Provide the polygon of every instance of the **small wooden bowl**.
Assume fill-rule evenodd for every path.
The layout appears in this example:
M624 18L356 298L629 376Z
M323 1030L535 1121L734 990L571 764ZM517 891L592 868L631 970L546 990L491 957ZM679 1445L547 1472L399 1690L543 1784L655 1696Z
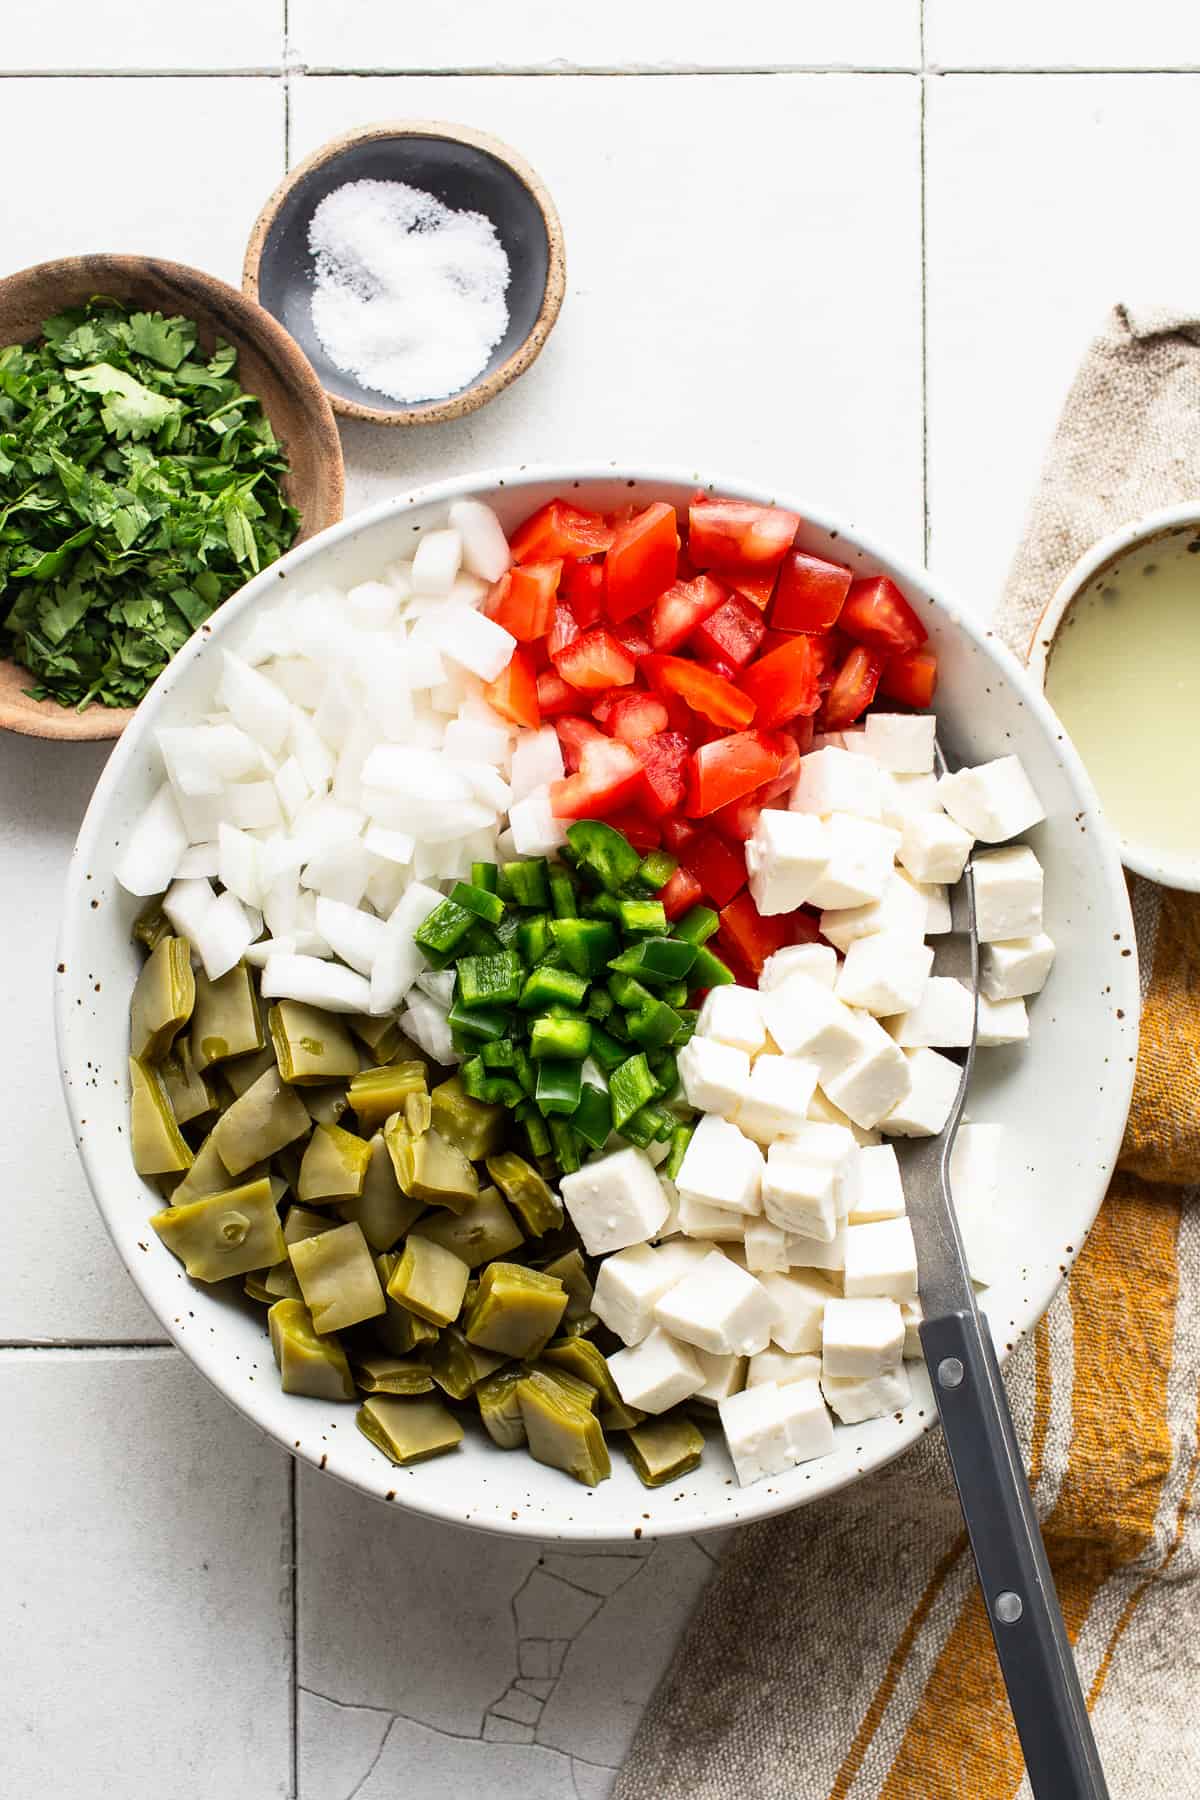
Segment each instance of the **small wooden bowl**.
M557 211L540 178L512 149L493 137L466 127L427 121L401 121L356 130L331 141L300 163L271 195L252 230L244 262L243 287L284 325L302 346L321 379L334 410L344 416L389 426L414 425L456 419L482 406L521 375L536 360L558 316L565 288L565 250ZM363 179L401 181L431 194L452 208L480 211L491 219L510 261L511 277L507 295L509 327L481 374L467 387L443 398L412 404L391 400L332 363L316 334L310 309L315 270L308 239L313 212L329 193L347 183Z
M203 350L212 353L217 337L237 347L239 384L258 397L291 465L282 489L300 515L299 543L342 518L344 490L343 461L337 426L319 382L300 348L268 313L236 289L204 273L176 263L131 255L88 255L38 264L0 281L0 346L36 340L46 317L100 295L195 321ZM133 715L132 711L92 704L79 713L54 701L34 701L24 691L33 681L29 671L9 660L0 660L0 728L36 737L81 741L117 738Z

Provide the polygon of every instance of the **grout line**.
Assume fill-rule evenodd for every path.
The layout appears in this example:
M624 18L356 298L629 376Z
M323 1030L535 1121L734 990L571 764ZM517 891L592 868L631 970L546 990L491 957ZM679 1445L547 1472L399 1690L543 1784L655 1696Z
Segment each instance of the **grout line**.
M285 73L281 65L221 69L211 68L93 68L81 69L59 68L0 69L0 81L14 79L65 80L110 80L181 79L262 78L281 79Z
M290 0L282 0L282 61L284 73L283 86L283 174L285 179L290 167L291 129L291 70L289 62L290 30Z
M294 1457L289 1459L289 1552L290 1574L289 1588L290 1604L290 1788L291 1800L298 1800L299 1786L298 1701L298 1639L299 1635L297 1546L298 1542L298 1502L297 1463Z
M921 477L923 528L922 566L928 568L931 541L929 491L929 397L928 364L929 358L927 236L927 93L928 79L925 56L925 0L920 0L919 27L922 68L919 109L919 234L921 278L920 325L921 457Z
M920 74L920 68L911 64L827 64L641 66L601 65L555 66L530 64L526 65L395 68L387 65L376 66L296 65L294 73L319 79L344 76L354 77L489 78L521 77L542 78L672 78L766 76L804 74L827 75L865 75Z
M894 75L1034 77L1089 77L1192 76L1200 74L1200 63L1185 63L1172 66L1083 66L1027 67L1019 65L857 65L851 64L694 67L649 67L587 66L564 68L530 65L503 67L419 67L255 66L224 68L161 67L153 68L24 68L0 70L0 81L16 79L65 80L240 79L261 78L284 81L291 74L317 79L342 78L435 78L448 80L490 78L730 78L808 75L819 76L887 76Z
M0 1339L0 1355L7 1353L43 1353L49 1351L83 1352L108 1351L137 1354L148 1351L174 1351L174 1346L169 1342L157 1339L133 1340L110 1340L55 1338L43 1339L31 1338Z

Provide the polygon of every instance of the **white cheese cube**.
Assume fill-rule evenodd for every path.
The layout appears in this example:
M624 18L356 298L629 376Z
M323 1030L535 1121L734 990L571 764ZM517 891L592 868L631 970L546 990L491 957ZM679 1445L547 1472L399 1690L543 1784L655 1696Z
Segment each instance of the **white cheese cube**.
M932 968L933 950L922 941L897 931L883 931L855 940L848 946L835 991L836 996L846 1004L864 1009L876 1016L887 1016L910 1010L919 1004Z
M915 1298L917 1294L917 1259L911 1224L906 1216L846 1227L843 1289L847 1298L886 1297L898 1301Z
M838 965L837 953L827 944L812 943L785 946L768 957L759 976L759 993L763 994L781 986L792 974L803 973L831 990L834 986ZM728 989L714 989L712 994L731 991Z
M826 1096L859 1127L869 1130L880 1124L907 1100L912 1084L912 1074L904 1054L874 1019L860 1015L860 1055L850 1066L823 1081Z
M909 820L919 814L929 812L940 813L944 811L938 792L937 776L931 772L926 774L904 775L885 775L882 780L881 799L881 819L884 824L901 831Z
M750 1080L750 1063L746 1051L694 1034L678 1053L678 1074L689 1103L698 1110L731 1120L748 1095Z
M655 1321L679 1340L716 1354L750 1355L766 1347L770 1337L772 1306L756 1278L715 1249L692 1271L655 1301Z
M934 766L935 716L930 714L884 713L871 712L867 715L865 726L865 750L880 767L894 774L919 775L932 771Z
M939 795L947 813L973 837L989 843L998 843L1019 835L1044 819L1046 814L1018 757L1012 755L942 776L939 782Z
M1034 852L1025 845L1015 845L976 854L973 860L977 929L981 943L1035 936L1043 927L1043 870Z
M977 1044L981 1049L1029 1041L1029 1021L1024 998L1016 998L994 1002L981 994L979 1002Z
M778 1135L796 1130L805 1123L808 1107L816 1088L818 1069L815 1063L799 1058L765 1053L757 1057L751 1070L747 1094L737 1114L736 1123L741 1131L762 1144L768 1144Z
M821 1372L821 1357L814 1354L790 1354L772 1346L749 1359L744 1384L748 1388L772 1382L781 1387L800 1381L819 1380Z
M705 1375L688 1346L675 1340L657 1326L638 1344L615 1353L608 1358L608 1366L624 1404L658 1415L695 1394L704 1385Z
M790 1270L837 1272L844 1270L846 1227L844 1223L839 1222L834 1238L828 1242L795 1234L786 1234L786 1248Z
M789 1235L809 1237L825 1242L832 1242L838 1223L835 1170L827 1164L809 1161L785 1143L777 1142L770 1146L763 1181L763 1204L767 1219Z
M821 1387L826 1401L840 1420L847 1424L856 1424L902 1410L911 1400L911 1386L906 1369L902 1365L885 1373L871 1378L822 1376Z
M772 1038L784 1053L800 1056L817 1065L822 1085L828 1086L828 1076L847 1067L863 1053L859 1019L821 983L800 972L762 996L763 1016Z
M795 1382L782 1388L771 1382L734 1394L720 1403L719 1409L724 1435L739 1483L743 1487L768 1476L779 1476L802 1462L827 1453L833 1448L833 1427L817 1381Z
M730 1122L713 1114L706 1114L698 1123L689 1143L676 1178L681 1200L681 1221L685 1197L701 1201L711 1206L746 1214L761 1213L760 1191L763 1163L762 1151Z
M923 938L927 929L928 905L922 890L901 871L896 871L891 876L881 898L859 907L827 910L821 914L820 927L822 935L839 950L846 952L854 941L883 932L891 932L918 940Z
M961 876L973 843L971 836L946 814L926 812L911 818L904 826L897 855L899 861L915 880L922 883L955 883Z
M589 1255L603 1255L652 1238L666 1220L668 1205L652 1163L638 1150L632 1147L607 1155L562 1178L560 1188L563 1202Z
M982 948L980 985L982 994L991 1000L998 1001L1029 996L1042 991L1055 960L1055 946L1048 935L1040 933L1032 937L988 944Z
M656 1254L663 1269L670 1277L667 1285L672 1285L694 1269L709 1253L713 1246L711 1240L706 1241L680 1236L656 1246ZM727 1215L740 1219L740 1215Z
M850 753L862 756L869 755L866 745L866 732L864 726L855 726L844 730L836 734L840 741L840 747Z
M954 1104L962 1074L960 1065L931 1048L919 1048L901 1052L907 1062L911 1083L908 1093L878 1122L885 1135L915 1137L936 1135L944 1128Z
M889 1298L849 1298L835 1297L826 1304L822 1327L822 1373L827 1376L869 1378L883 1374L901 1361L904 1341L904 1325L899 1304Z
M743 1212L716 1206L685 1191L679 1194L679 1228L686 1240L707 1240L717 1242L740 1242L749 1216Z
M819 1352L821 1343L821 1323L825 1307L836 1291L821 1274L794 1270L786 1274L763 1274L760 1283L772 1306L771 1341L780 1349L790 1353Z
M948 889L945 884L929 883L916 883L917 890L925 898L927 905L925 936L949 933L953 924Z
M591 1306L598 1317L628 1345L640 1342L654 1326L654 1304L680 1277L674 1267L646 1244L636 1244L607 1257L602 1262L596 1278Z
M842 748L828 746L801 756L799 773L790 801L791 810L825 817L835 813L853 815L863 819L878 819L880 814L880 775L876 764L866 757L854 755Z
M744 1388L749 1361L748 1357L732 1354L709 1353L693 1346L690 1351L706 1377L703 1385L691 1398L715 1405Z
M659 1174L659 1181L668 1209L667 1215L655 1234L655 1241L659 1242L676 1236L681 1230L679 1219L679 1195L674 1181ZM668 1148L659 1144L658 1148Z
M860 1149L851 1165L848 1223L854 1225L904 1216L906 1208L900 1168L894 1148L889 1144Z
M744 846L750 891L760 914L767 916L790 912L804 904L830 859L830 835L824 821L814 814L764 808Z
M917 1007L886 1020L884 1026L897 1044L904 1048L965 1048L970 1042L975 1008L970 988L956 978L931 976Z
M905 1328L905 1336L903 1354L904 1360L920 1360L924 1357L918 1328L924 1316L919 1300L901 1302L901 1312Z
M706 1038L744 1052L748 1057L755 1057L764 1046L766 1034L759 994L756 990L738 985L726 985L711 989L702 1005L693 1036Z
M860 1146L881 1143L881 1135L876 1129L865 1130L857 1125L828 1099L819 1086L808 1109L808 1121L838 1125L850 1132L856 1144Z
M785 1272L788 1268L786 1235L781 1228L763 1216L747 1219L743 1244L747 1270L754 1274Z
M901 843L901 834L877 823L842 812L831 814L828 823L830 854L825 870L811 888L809 900L812 905L825 909L857 907L882 896L892 876L894 860Z
M841 1176L855 1152L856 1141L853 1131L843 1118L838 1119L806 1120L803 1124L787 1134L786 1146L803 1154L808 1160L829 1165Z

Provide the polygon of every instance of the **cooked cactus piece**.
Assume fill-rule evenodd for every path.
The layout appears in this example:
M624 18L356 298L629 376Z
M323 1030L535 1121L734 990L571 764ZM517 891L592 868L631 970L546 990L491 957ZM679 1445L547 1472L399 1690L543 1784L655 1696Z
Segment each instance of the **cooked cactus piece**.
M703 1435L697 1426L683 1415L650 1419L625 1433L624 1444L627 1457L644 1485L652 1489L688 1473L700 1464L704 1447Z
M194 1068L189 1040L186 1034L178 1037L171 1050L161 1061L159 1068L177 1123L182 1127L207 1118L217 1110L217 1097L209 1080Z
M317 1330L323 1334L342 1329L385 1312L385 1300L371 1253L358 1224L348 1223L290 1244L286 1249Z
M157 1068L131 1058L129 1064L131 1089L130 1122L132 1157L136 1171L145 1176L174 1174L189 1170L195 1157L179 1130L164 1081Z
M160 899L152 899L138 916L131 929L131 937L149 952L153 951L162 938L172 934L172 927L162 911Z
M394 1114L405 1110L405 1101L411 1094L427 1094L427 1068L423 1060L411 1060L357 1071L350 1081L346 1096L362 1130L373 1133Z
M593 1329L597 1322L596 1316L591 1309L593 1287L581 1252L576 1247L561 1254L552 1260L540 1265L542 1272L560 1280L567 1294L567 1303L563 1321L564 1330L570 1326L585 1331Z
M394 1017L380 1016L348 1015L343 1021L367 1050L376 1065L417 1058L422 1054L401 1029Z
M272 1300L282 1299L303 1300L302 1291L290 1261L286 1259L274 1265L261 1276L261 1283L264 1290Z
M387 1292L388 1284L400 1260L400 1253L383 1253L375 1258L376 1271L385 1293L386 1313L372 1322L371 1329L380 1344L393 1355L402 1356L423 1345L436 1343L439 1333L436 1326L419 1317Z
M521 1156L512 1151L487 1157L486 1163L487 1171L517 1213L528 1235L539 1236L562 1223L563 1211L561 1204L537 1170Z
M355 1359L351 1366L356 1385L361 1392L372 1394L413 1395L431 1392L435 1385L428 1365L411 1358L382 1355L369 1355Z
M401 1115L394 1115L384 1128L384 1137L398 1182L403 1192L427 1204L438 1204L458 1213L478 1196L478 1178L472 1165L465 1155L432 1128L419 1136L414 1136Z
M270 1307L278 1297L265 1286L265 1277L259 1272L252 1272L246 1274L243 1283L243 1290L247 1297Z
M456 1318L461 1308L469 1274L466 1264L440 1244L410 1235L388 1284L388 1294L418 1316L439 1327L447 1325Z
M359 1223L368 1242L375 1251L390 1250L424 1210L424 1202L403 1193L398 1184L390 1155L381 1132L376 1132L368 1143L369 1158L361 1193L357 1196L339 1201L337 1210L342 1219Z
M557 1383L574 1402L589 1411L596 1412L599 1406L599 1394L591 1384L561 1367L540 1362L535 1366L537 1371Z
M192 1049L197 1068L202 1071L214 1064L262 1050L265 1042L254 975L242 961L216 981L210 981L201 971L196 978L195 1006L191 1027Z
M412 1235L429 1238L451 1251L472 1269L509 1253L524 1241L522 1232L503 1201L498 1189L491 1187L485 1189L457 1215L443 1210L432 1212L412 1226Z
M282 1228L285 1244L289 1246L306 1238L318 1235L333 1228L333 1222L326 1213L294 1204L287 1209Z
M402 1466L454 1449L463 1439L463 1427L438 1400L431 1398L407 1398L379 1395L366 1399L356 1415L357 1427L395 1464Z
M301 1163L297 1193L301 1202L316 1202L359 1196L362 1191L371 1154L369 1144L338 1126L317 1124L314 1128Z
M478 1382L492 1374L507 1361L502 1355L484 1350L469 1343L459 1327L450 1324L441 1334L437 1343L429 1353L428 1363L429 1371L438 1385L452 1399L463 1400L468 1397Z
M268 1314L268 1324L272 1349L280 1372L281 1386L285 1393L305 1395L320 1399L347 1400L355 1398L355 1386L347 1359L337 1336L317 1334L308 1308L298 1299L281 1299L272 1306Z
M230 1184L230 1174L219 1156L211 1130L195 1154L194 1161L170 1196L172 1205L179 1206L227 1189ZM265 1167L245 1171L244 1181L257 1179L267 1172Z
M506 1108L474 1099L464 1091L460 1078L456 1075L436 1086L431 1092L432 1126L447 1141L453 1145L470 1161L479 1161L499 1149L504 1137Z
M157 1213L149 1221L162 1242L183 1262L190 1277L208 1283L256 1270L266 1270L283 1259L286 1250L269 1179L265 1178Z
M432 1120L432 1102L427 1092L413 1092L406 1096L403 1111L405 1124L414 1137L421 1135L431 1128Z
M214 1125L212 1136L221 1159L232 1176L239 1174L253 1163L268 1158L311 1130L311 1122L301 1100L283 1080L277 1066L262 1074Z
M345 1087L338 1083L318 1086L306 1086L301 1089L301 1096L312 1120L317 1124L338 1125L342 1123L350 1109Z
M528 1450L535 1460L568 1473L585 1485L594 1486L611 1474L611 1464L602 1428L594 1413L574 1399L561 1384L548 1375L534 1370L518 1384L517 1394L526 1431Z
M158 1063L170 1049L177 1035L191 1017L197 996L196 980L191 967L189 943L181 937L165 936L159 940L140 972L131 997L130 1018L130 1053L136 1059L150 1063Z
M627 1407L622 1400L606 1359L596 1346L580 1336L560 1339L546 1347L541 1359L544 1363L572 1373L595 1387L600 1397L600 1420L606 1430L626 1430L639 1423L646 1415L637 1408Z
M465 1318L466 1337L474 1344L514 1357L535 1357L551 1337L565 1310L567 1296L560 1280L514 1263L494 1262L483 1269L476 1292Z
M284 1080L294 1085L320 1085L335 1081L349 1081L359 1070L359 1053L343 1021L318 1008L290 1000L279 1000L269 1008L267 1023L277 1062Z
M276 1067L273 1047L268 1043L263 1048L221 1063L216 1071L218 1078L226 1084L234 1099L239 1098L268 1070Z
M528 1371L521 1365L508 1365L481 1381L473 1391L485 1431L500 1448L508 1450L520 1448L526 1441L525 1425L520 1405L518 1390Z

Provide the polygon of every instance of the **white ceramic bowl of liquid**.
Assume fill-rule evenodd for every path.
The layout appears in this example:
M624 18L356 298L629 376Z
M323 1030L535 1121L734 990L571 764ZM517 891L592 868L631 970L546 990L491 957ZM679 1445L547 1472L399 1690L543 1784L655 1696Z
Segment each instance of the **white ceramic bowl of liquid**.
M1107 820L1119 839L1122 859L1128 869L1171 887L1200 892L1200 504L1199 500L1164 509L1120 529L1094 546L1062 581L1038 624L1028 666L1063 722L1098 791Z

